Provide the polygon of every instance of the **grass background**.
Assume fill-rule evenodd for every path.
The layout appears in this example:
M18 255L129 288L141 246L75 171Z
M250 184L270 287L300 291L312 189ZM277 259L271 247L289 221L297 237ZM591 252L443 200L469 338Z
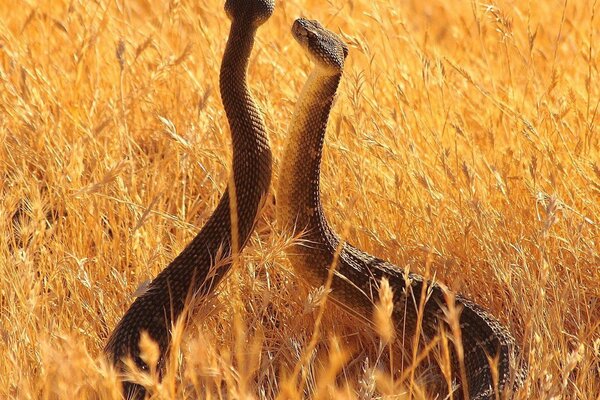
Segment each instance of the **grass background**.
M249 72L252 90L265 116L275 157L275 176L295 101L311 66L288 32L295 16L314 17L345 38L351 49L340 91L330 122L322 170L323 203L331 223L361 249L422 273L426 257L434 257L436 278L480 303L506 324L522 346L531 370L519 398L600 399L600 256L599 233L600 197L599 72L600 7L595 0L523 2L335 0L278 1L274 16L260 29ZM0 341L0 398L118 398L116 375L100 357L107 337L132 300L137 287L155 276L195 235L212 211L225 187L230 161L230 135L218 92L218 73L229 25L221 1L20 0L0 2ZM155 398L378 398L421 398L423 393L386 369L402 369L368 327L328 305L321 325L315 327L322 292L301 286L285 258L286 239L273 230L274 206L268 205L239 264L217 294L198 306L187 330L176 330L176 348L163 384L148 380Z

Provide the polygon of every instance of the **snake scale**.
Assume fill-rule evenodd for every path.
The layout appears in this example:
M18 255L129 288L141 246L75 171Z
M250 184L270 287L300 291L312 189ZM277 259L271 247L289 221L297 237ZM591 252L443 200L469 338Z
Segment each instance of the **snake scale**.
M452 332L443 310L448 306L445 288L439 284L426 281L422 276L412 273L405 276L404 271L390 263L367 254L340 239L326 220L320 200L320 165L327 123L341 77L348 49L341 39L321 26L318 22L300 18L293 23L292 34L315 65L299 97L289 131L278 180L277 197L277 224L284 232L292 236L302 235L288 250L288 257L298 276L304 277L312 286L325 285L330 268L335 262L330 297L344 308L363 318L372 318L379 286L383 277L387 278L393 291L393 318L398 333L410 338L419 333L427 341L439 334L442 326L446 332ZM457 345L451 346L451 366L453 379L462 384L453 398L488 399L505 398L524 378L527 369L517 361L519 350L511 334L492 315L461 295L454 295L455 304L462 309L459 319L464 357L460 357ZM427 299L422 306L422 322L418 323L420 298L423 289L427 290ZM497 379L489 366L488 356L497 359Z
M230 31L223 57L220 73L220 88L222 100L231 131L233 151L232 172L228 185L215 210L198 234L178 256L152 281L145 293L135 300L111 334L105 349L108 358L121 370L125 370L124 358L131 357L139 368L146 371L151 368L140 358L139 341L143 330L159 345L160 355L157 370L162 370L170 342L172 325L182 313L191 295L201 296L211 292L230 268L232 259L247 243L270 186L272 158L264 120L247 86L247 69L257 30L271 15L274 9L274 0L226 0L225 10L231 21ZM125 398L145 398L144 388L137 384L127 381L122 384Z

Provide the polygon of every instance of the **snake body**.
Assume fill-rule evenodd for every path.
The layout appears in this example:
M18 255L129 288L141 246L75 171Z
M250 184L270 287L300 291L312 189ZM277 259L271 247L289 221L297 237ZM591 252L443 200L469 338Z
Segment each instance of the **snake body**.
M408 273L390 263L370 255L341 240L326 220L320 200L320 166L324 139L329 116L340 80L348 50L342 40L315 21L297 19L291 32L315 64L298 100L290 127L278 181L277 196L277 224L285 233L295 236L301 234L301 239L288 249L288 258L299 276L305 277L310 285L320 286L326 283L330 267L335 263L330 296L334 301L352 313L372 321L378 290L382 278L386 277L393 291L393 317L398 333L413 338L417 333L429 341L440 333L440 326L448 332L452 332L444 316L444 309L448 307L446 291L440 284L429 282L417 274ZM461 295L454 295L455 304L462 309L459 319L463 354L453 348L451 358L452 377L463 385L455 396L474 399L495 399L496 394L506 394L524 378L525 368L516 365L518 349L512 336L491 314ZM422 321L418 323L421 292L426 289L427 299L421 307ZM497 379L490 366L489 357L497 357Z
M126 357L131 357L139 368L147 370L151 367L156 367L161 371L170 342L172 325L182 313L189 298L194 295L199 296L210 293L230 268L232 259L244 246L253 230L254 225L270 186L272 157L263 117L252 96L247 84L247 69L257 30L272 14L275 0L226 0L225 10L231 21L230 31L220 70L220 88L222 100L231 131L233 150L232 174L227 187L214 212L197 235L177 257L152 281L146 292L135 300L113 331L105 348L105 352L110 360L121 369L125 368L123 361ZM158 366L147 365L140 357L139 342L143 330L159 345L160 353ZM144 398L144 388L131 382L124 382L124 391L127 398Z

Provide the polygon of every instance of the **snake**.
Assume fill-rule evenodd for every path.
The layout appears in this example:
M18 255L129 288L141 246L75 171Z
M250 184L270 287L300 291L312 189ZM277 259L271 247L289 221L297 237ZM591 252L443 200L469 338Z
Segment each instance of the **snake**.
M136 298L112 332L104 349L108 359L123 373L127 370L125 359L130 358L141 371L163 371L172 336L171 330L174 323L182 314L192 298L198 299L212 292L231 267L233 261L248 241L270 189L272 165L272 156L264 120L247 84L247 71L258 28L269 19L274 10L275 0L227 0L224 7L231 24L228 38L221 63L219 83L221 98L230 129L233 150L232 169L227 186L215 210L198 233L176 258L154 278L144 293ZM157 365L147 365L140 355L139 344L142 332L146 332L153 341L157 343L160 352ZM126 398L145 398L145 389L141 385L123 379L123 393Z
M374 325L374 315L382 280L386 278L393 293L391 315L395 331L405 338L413 338L417 335L429 344L444 331L451 341L450 361L452 381L456 391L453 398L492 399L508 397L523 381L527 370L519 356L520 350L509 330L482 307L462 295L453 293L443 285L398 267L389 262L365 253L340 238L326 219L320 197L320 166L328 120L342 76L348 48L341 38L325 28L317 21L300 18L293 23L292 35L315 65L301 91L288 130L287 140L280 167L276 192L276 224L283 234L298 238L285 250L293 270L310 285L329 288L328 297L342 308ZM445 316L451 305L450 298L454 299L454 306L461 311L458 318L460 328L454 338L450 318ZM495 370L490 363L491 357L496 361Z

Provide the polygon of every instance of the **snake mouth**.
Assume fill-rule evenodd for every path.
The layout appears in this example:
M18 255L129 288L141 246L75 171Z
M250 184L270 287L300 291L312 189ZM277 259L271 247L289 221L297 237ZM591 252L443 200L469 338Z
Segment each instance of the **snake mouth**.
M294 22L291 29L292 35L295 39L297 41L301 44L306 44L308 39L308 31L307 26L310 22L304 18L297 18Z

